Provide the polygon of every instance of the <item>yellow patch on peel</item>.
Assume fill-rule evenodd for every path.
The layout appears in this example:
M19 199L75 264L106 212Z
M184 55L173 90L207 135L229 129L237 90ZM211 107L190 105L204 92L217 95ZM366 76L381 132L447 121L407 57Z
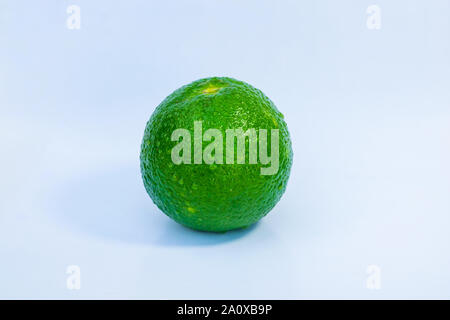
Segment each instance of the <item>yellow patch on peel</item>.
M272 118L272 121L277 128L278 128L278 124L275 118Z
M208 87L204 89L203 89L202 93L208 94L212 94L218 92L220 89L220 87L214 87L210 86L212 87Z
M190 213L194 213L197 211L195 209L191 207L187 207L187 209Z

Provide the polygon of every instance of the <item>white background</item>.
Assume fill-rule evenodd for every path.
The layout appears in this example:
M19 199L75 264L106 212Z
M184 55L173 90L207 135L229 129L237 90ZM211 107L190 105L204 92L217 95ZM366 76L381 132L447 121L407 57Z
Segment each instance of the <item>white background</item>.
M162 299L231 298L235 299L326 298L450 298L450 4L449 0L411 1L232 1L29 1L0 1L0 298L145 298ZM210 76L229 76L245 81L266 92L285 116L293 140L294 162L287 191L275 209L259 223L248 230L216 235L192 231L176 224L159 211L146 194L139 174L139 149L145 125L155 107L173 90L196 79ZM374 3L381 7L381 30L368 30L366 9ZM81 290L68 290L66 268L72 264L81 267ZM66 25L68 5L81 7L81 29L69 30ZM367 289L368 265L380 267L380 290Z

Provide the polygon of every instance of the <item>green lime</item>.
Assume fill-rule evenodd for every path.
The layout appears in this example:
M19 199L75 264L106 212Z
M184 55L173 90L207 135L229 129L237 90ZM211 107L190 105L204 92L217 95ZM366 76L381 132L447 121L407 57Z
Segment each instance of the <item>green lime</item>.
M147 124L142 142L140 159L142 176L145 187L152 200L165 214L181 224L197 230L220 232L250 226L266 215L277 203L286 189L293 157L288 129L282 115L271 101L259 90L246 83L231 78L213 77L195 81L176 90L157 107Z

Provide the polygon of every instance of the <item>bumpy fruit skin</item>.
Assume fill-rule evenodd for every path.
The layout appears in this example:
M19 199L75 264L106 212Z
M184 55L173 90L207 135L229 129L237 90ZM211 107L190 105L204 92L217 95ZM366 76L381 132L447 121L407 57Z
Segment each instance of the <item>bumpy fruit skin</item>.
M181 224L191 228L204 231L223 232L252 225L267 214L277 203L286 189L292 163L293 154L288 129L282 115L271 101L259 90L246 83L231 78L215 77L195 81L176 90L157 107L147 124L142 142L140 160L142 177L146 190L155 204L168 216ZM270 129L279 129L279 171L273 175L261 175L260 168L270 166L261 164L258 157L258 164L248 164L248 141L246 141L246 160L244 164L225 164L226 149L225 130L241 128L245 131L250 128L267 129L270 138ZM188 129L191 133L192 145L194 140L194 121L203 121L203 133L210 128L220 129L223 136L224 164L181 164L177 165L172 162L171 151L178 141L171 141L171 133L178 128ZM210 143L203 141L203 148ZM193 158L193 147L191 153Z

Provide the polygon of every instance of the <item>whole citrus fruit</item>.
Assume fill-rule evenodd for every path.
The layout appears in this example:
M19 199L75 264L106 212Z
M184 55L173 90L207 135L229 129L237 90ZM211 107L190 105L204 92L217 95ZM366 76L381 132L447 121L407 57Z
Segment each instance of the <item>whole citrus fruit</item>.
M195 81L176 90L157 107L147 124L142 142L140 159L143 182L148 193L156 205L167 215L183 225L198 230L220 232L249 226L265 216L277 203L286 189L292 163L292 150L288 129L282 115L271 101L259 90L246 83L231 78L213 77Z

